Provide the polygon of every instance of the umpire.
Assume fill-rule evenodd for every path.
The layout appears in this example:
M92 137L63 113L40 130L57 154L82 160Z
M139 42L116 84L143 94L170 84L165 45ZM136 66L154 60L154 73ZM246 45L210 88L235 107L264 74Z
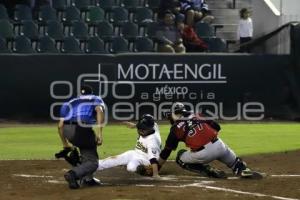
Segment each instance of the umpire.
M92 87L86 85L81 88L81 94L79 97L71 99L70 101L63 104L60 111L60 120L58 124L58 132L64 148L64 150L72 148L79 148L81 159L74 167L63 176L68 183L70 189L77 189L80 187L79 180L84 185L91 186L100 185L100 181L94 178L93 177L93 173L98 169L98 160L97 145L102 145L102 125L104 121L104 101L98 96L93 95ZM94 132L92 128L96 123L96 131Z

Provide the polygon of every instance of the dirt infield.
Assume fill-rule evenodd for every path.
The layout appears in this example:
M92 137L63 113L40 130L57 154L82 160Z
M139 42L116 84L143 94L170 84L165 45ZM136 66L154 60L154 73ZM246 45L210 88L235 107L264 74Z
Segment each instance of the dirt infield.
M300 199L300 151L266 155L253 156L244 158L251 167L258 171L264 172L268 175L262 180L243 180L233 177L223 180L202 177L196 174L184 171L177 166L174 162L170 162L161 170L162 180L153 180L149 178L126 172L124 168L119 167L101 172L97 172L97 177L103 182L103 186L91 188L81 188L78 190L69 190L63 178L63 174L68 170L69 166L63 161L54 160L50 161L0 161L0 200L6 200L13 199L32 200L49 199L53 200L68 199L76 200L125 199L170 199L174 200L178 199L182 200L195 199L220 199L225 200L229 199L233 200L238 199L280 199L285 200ZM215 166L223 168L223 167L215 163ZM229 173L228 169L224 168Z

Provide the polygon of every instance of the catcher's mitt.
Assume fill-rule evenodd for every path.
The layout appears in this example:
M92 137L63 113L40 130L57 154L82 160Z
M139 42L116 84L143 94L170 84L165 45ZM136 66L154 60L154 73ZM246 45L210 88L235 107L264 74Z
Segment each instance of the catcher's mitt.
M67 162L73 166L78 166L76 165L81 163L80 158L79 152L78 152L77 148L73 148L67 147L69 148L65 148L59 152L55 154L55 156L57 159L62 158L64 158Z
M153 174L153 170L151 165L146 166L144 165L139 165L136 170L136 173L143 176L152 176Z

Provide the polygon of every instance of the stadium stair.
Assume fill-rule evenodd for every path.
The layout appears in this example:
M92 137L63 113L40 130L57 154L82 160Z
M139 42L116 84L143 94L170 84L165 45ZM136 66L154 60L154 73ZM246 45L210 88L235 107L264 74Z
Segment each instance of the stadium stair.
M212 13L212 14L215 18L215 19L212 25L216 27L216 35L217 37L225 39L227 42L229 50L230 51L232 45L230 44L233 44L237 42L237 28L239 21L239 10L242 8L251 8L252 3L251 5L252 0L236 0L236 3L234 7L233 4L233 0L208 0L207 2Z

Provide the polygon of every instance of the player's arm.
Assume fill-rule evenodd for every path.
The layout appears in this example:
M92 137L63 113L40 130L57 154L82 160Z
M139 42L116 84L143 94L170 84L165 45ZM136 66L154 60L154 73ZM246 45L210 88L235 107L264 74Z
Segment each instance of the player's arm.
M162 167L165 163L167 159L168 159L172 151L172 150L176 150L176 149L178 145L179 141L171 127L171 129L169 135L168 135L164 149L161 151L160 156L158 162L158 164Z
M159 145L159 141L158 143L155 139L152 139L152 140L148 142L150 142L147 150L149 159L152 169L153 175L152 175L155 179L155 177L159 177L159 169L157 157L158 159L160 151Z
M61 117L58 123L58 132L62 143L64 148L72 147L72 146L67 140L64 136L63 133L64 119L62 118Z
M103 141L103 136L102 132L104 120L104 111L102 106L97 106L95 107L96 115L96 139L97 145L101 145Z
M151 161L152 160L150 160L153 172L153 177L155 178L159 177L159 170L158 163L157 159L153 158L155 159Z
M136 128L136 124L128 121L124 121L126 122L121 122L129 128L132 129Z

